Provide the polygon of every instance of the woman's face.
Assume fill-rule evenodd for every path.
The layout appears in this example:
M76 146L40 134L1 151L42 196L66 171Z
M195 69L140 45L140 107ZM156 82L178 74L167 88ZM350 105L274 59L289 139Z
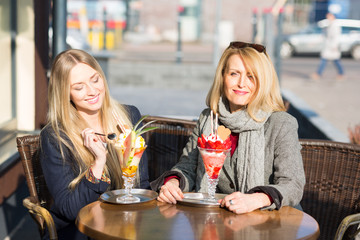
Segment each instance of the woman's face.
M224 73L224 93L226 97L229 102L231 113L239 110L246 106L250 101L256 89L255 86L255 80L251 73L247 71L242 60L239 55L235 54L228 59L228 71Z
M99 73L88 65L83 63L79 63L74 66L70 72L70 97L71 101L75 104L77 110L82 116L87 115L92 115L98 113L102 105L104 100L105 90L104 81L101 77Z

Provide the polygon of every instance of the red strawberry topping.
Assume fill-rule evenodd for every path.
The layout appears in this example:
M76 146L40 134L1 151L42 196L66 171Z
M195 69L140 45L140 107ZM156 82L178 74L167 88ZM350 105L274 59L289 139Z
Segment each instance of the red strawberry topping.
M218 149L220 150L229 149L231 146L231 142L229 137L224 141L217 137L214 140L214 137L207 137L202 134L201 137L198 138L198 146L202 148Z

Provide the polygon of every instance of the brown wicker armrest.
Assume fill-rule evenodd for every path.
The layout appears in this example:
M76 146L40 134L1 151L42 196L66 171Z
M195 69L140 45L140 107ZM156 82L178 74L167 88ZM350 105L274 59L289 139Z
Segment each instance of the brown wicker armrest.
M334 240L340 240L342 239L344 235L346 230L347 230L349 226L357 224L360 224L360 213L355 214L349 215L343 219L338 228L335 236ZM359 233L360 229L358 229L355 234L354 237Z
M49 232L49 236L51 240L57 240L57 234L54 222L52 217L49 212L46 208L39 206L41 205L36 204L37 201L32 197L28 197L23 200L23 205L28 209L30 213L38 216L45 220L44 221L47 227Z

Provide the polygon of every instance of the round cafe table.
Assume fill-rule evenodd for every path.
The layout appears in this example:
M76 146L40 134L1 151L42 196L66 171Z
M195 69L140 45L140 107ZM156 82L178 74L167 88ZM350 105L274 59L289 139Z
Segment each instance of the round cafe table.
M288 239L316 239L319 235L319 228L318 224L314 218L307 214L294 208L286 206L274 211L258 210L250 213L237 215L223 208L209 208L167 204L159 202L155 200L139 204L127 205L120 205L103 202L99 200L84 207L80 210L76 222L78 229L83 233L93 238L105 240L122 239L167 239L171 240L182 239L208 239L212 240L225 239L265 239L269 240Z

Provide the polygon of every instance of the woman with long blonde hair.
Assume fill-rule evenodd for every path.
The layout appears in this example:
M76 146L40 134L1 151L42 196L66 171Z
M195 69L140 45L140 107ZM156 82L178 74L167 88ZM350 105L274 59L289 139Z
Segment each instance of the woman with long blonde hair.
M74 222L80 209L91 202L96 201L103 192L112 189L118 189L122 187L122 173L118 158L111 151L107 151L106 147L111 148L107 138L94 134L120 133L113 115L115 113L120 117L123 124L131 128L141 117L139 110L133 106L127 106L119 104L110 97L109 90L105 76L98 62L90 55L84 51L72 49L60 53L55 59L53 63L48 90L49 109L48 114L48 123L42 130L40 135L41 145L40 158L45 179L50 193L54 200L50 211L54 219L59 239L87 239L76 228ZM140 163L137 186L141 188L149 188L147 162L146 154L144 154Z
M277 76L271 61L263 45L241 42L232 42L222 55L217 68L212 86L209 91L206 101L208 108L201 113L196 127L185 148L178 164L151 183L152 190L159 191L158 201L173 203L183 199L183 191L207 192L207 183L204 163L197 147L198 138L203 135L208 136L212 131L213 125L223 125L228 129L231 146L230 156L226 158L219 176L219 181L216 192L228 194L225 198L219 201L220 205L235 213L240 214L263 208L278 209L282 206L287 205L301 208L299 204L302 197L305 183L305 177L297 132L298 126L296 119L287 113L281 95ZM211 112L218 115L218 122L212 123Z

